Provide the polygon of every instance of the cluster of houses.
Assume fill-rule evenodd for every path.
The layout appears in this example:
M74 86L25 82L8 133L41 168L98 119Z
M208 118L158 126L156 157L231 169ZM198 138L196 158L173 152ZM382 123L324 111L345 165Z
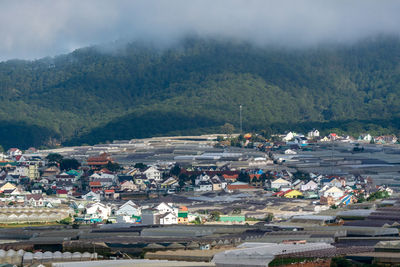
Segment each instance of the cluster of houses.
M365 178L361 176L354 176L349 178L337 176L333 176L319 175L311 173L309 179L297 179L293 181L289 179L279 178L271 181L271 188L276 191L273 195L277 197L296 198L319 199L319 204L331 206L343 206L357 202L361 199L367 198L370 194L379 191L386 191L390 196L394 191L388 187L380 186L374 188L371 178Z
M320 141L321 142L337 141L346 142L363 142L381 144L394 144L398 142L398 138L394 135L390 135L374 136L368 133L363 133L357 138L348 135L342 136L335 133L331 133L326 136L321 136L319 131L316 129L312 129L314 130L309 131L306 136L302 134L294 132L289 132L283 135L279 135L282 141L288 144L293 144L304 145L310 142Z
M196 218L188 212L187 207L177 207L170 203L162 203L152 206L139 206L132 201L128 201L122 205L110 203L120 203L122 199L134 199L135 195L164 194L174 194L182 191L207 192L224 192L228 193L259 190L268 191L275 197L317 199L321 205L337 206L346 205L357 201L359 196L365 197L375 190L385 190L391 193L389 188L374 188L369 178L359 177L347 177L327 176L311 173L306 177L299 178L286 170L278 171L266 171L257 168L241 169L231 169L227 166L205 168L179 168L179 173L170 171L176 166L147 166L140 164L136 167L126 167L111 171L107 167L113 161L110 155L105 154L89 157L83 161L78 169L61 170L59 164L51 164L33 148L23 153L20 149L13 148L0 156L0 206L28 206L34 208L56 208L64 205L71 206L75 212L75 221L89 223L107 221L130 223L157 224L167 224L188 223ZM320 135L316 129L308 133L308 138L291 132L282 139L289 143L294 142L301 145L311 138L315 138Z
M75 219L76 222L93 223L107 221L121 223L139 223L149 225L162 224L160 225L182 224L186 224L193 220L197 217L189 213L187 207L184 206L178 207L172 203L167 203L163 202L153 205L139 206L130 200L119 206L118 205L109 203L105 204L100 202L92 202L86 206L82 204L75 204L74 208L80 212L81 216L77 216Z

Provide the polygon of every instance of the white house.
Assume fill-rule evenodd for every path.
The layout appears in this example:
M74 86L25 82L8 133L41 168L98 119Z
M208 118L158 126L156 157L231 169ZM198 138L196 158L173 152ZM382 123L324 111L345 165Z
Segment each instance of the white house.
M291 185L292 184L288 181L284 179L280 178L277 179L271 182L271 188L276 189L278 189L282 187L290 187Z
M100 201L100 194L97 194L92 191L91 191L86 194L82 196L82 198L88 201L93 201L97 202Z
M312 138L319 137L320 135L320 134L319 130L315 129L314 129L310 131L307 136L310 138Z
M339 188L343 186L345 186L345 184L346 184L344 179L338 180L340 179L335 178L333 179L328 183L329 185L334 186Z
M207 181L208 182L204 181L202 181L198 183L195 188L195 191L202 192L206 192L213 191L213 184L211 182Z
M138 186L131 181L124 181L120 186L121 190L124 191L136 191L138 190Z
M172 224L177 224L178 222L178 218L176 214L169 212L159 216L159 224L167 225Z
M203 174L199 176L195 179L195 185L197 185L201 182L206 182L210 181L210 176L207 175L207 174Z
M324 197L326 197L330 196L334 199L337 199L343 196L345 192L340 189L334 186L330 188L326 190L322 193Z
M26 204L27 202L30 206L37 207L41 207L45 206L44 204L44 200L42 195L40 194L29 194L31 195L26 195Z
M16 148L10 148L7 152L8 155L12 157L13 157L17 156L22 155L22 151L20 149Z
M133 216L140 216L141 214L141 208L133 202L130 200L129 200L121 206L119 208L115 213L118 217L118 215Z
M174 207L172 203L167 203L163 202L154 207L160 214L164 214L168 212L174 213L174 214L178 215L178 208Z
M15 175L26 176L26 178L29 174L29 167L27 166L18 166L12 171L8 172L9 175Z
M42 194L42 192L43 194L42 189L32 189L31 192L33 194Z
M113 179L111 180L115 181L116 177L115 175L107 173L103 173L103 172L101 173L95 173L90 176L90 179L91 181L99 179Z
M153 208L143 209L141 215L143 224L177 224L178 216L178 208L174 207L172 203L168 203L162 202Z
M286 149L284 153L287 155L293 155L297 154L297 152L293 150L289 149L287 149L287 151Z
M312 191L317 189L318 188L318 184L312 180L310 180L310 181L303 185L302 184L300 190L303 191Z
M294 139L295 135L296 137L296 133L292 132L290 132L286 134L287 135L283 137L282 140L286 142L291 140Z
M103 204L99 202L97 202L93 204L89 204L86 208L86 214L91 216L93 218L100 218L103 220L107 220L111 214L111 207Z
M364 134L361 134L358 139L358 140L362 141L369 142L373 139L371 135L368 133Z
M156 168L152 166L150 167L149 167L141 173L145 175L146 175L147 179L152 179L156 181L160 181L161 179L161 172Z
M227 184L228 183L224 180L226 179L222 179L216 175L210 179L210 181L212 184L212 190L215 191L224 190L226 188Z

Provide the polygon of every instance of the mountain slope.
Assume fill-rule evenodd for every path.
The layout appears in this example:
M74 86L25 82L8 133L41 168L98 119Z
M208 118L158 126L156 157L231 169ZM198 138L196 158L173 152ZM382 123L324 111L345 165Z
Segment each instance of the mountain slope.
M249 44L231 41L191 39L184 40L178 47L162 50L153 49L140 44L130 44L111 53L104 53L96 47L77 50L71 54L34 61L11 61L0 63L0 120L42 129L40 135L35 130L31 135L20 137L7 131L12 125L3 123L4 130L0 134L4 146L25 146L46 144L52 136L67 144L92 143L167 134L201 133L217 129L226 122L238 124L238 106L243 103L244 128L248 130L270 128L275 125L285 125L298 128L308 122L338 122L339 128L342 121L363 121L357 131L365 130L366 121L389 120L400 116L400 40L393 38L381 38L376 40L367 40L350 46L333 46L309 49L290 50L272 47L255 47ZM380 127L379 123L371 128L381 132L394 130Z

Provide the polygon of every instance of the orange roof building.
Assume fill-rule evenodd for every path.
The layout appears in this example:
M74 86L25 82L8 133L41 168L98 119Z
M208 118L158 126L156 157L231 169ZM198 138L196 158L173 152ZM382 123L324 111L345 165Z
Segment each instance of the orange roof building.
M241 190L255 189L253 188L255 187L248 185L250 184L242 183L238 183L240 182L236 183L235 183L227 185L227 187L228 191Z
M103 153L96 157L89 157L87 160L87 164L92 167L100 167L108 164L108 162L113 162L112 158L106 153Z
M230 175L228 174L224 174L222 175L224 179L228 180L235 181L237 180L239 175L237 174Z

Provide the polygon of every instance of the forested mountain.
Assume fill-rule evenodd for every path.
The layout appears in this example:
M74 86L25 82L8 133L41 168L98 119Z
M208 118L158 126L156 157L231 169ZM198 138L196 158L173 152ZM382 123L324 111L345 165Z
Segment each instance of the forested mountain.
M186 39L173 48L158 49L135 43L106 51L100 47L91 47L77 50L70 54L33 61L12 60L0 63L0 142L4 147L17 146L23 148L47 144L52 137L66 144L95 143L123 139L175 134L195 134L216 131L227 121L238 127L239 105L243 104L244 129L248 131L259 130L306 130L310 127L317 126L327 131L335 128L355 134L367 130L378 133L397 132L399 128L400 106L400 39L381 37L347 45L335 45L296 49L254 46L243 42L223 40Z

